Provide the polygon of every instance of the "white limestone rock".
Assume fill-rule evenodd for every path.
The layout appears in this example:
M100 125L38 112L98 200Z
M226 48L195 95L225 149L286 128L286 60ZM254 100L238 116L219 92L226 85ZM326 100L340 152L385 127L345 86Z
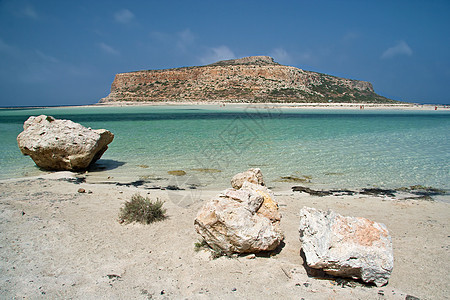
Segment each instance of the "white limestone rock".
M63 170L74 171L86 169L92 163L99 159L108 148L108 144L112 142L114 135L109 131L104 129L94 130L83 126L69 120L64 120L56 119L50 116L41 115L36 117L32 116L27 119L24 124L24 131L19 134L17 138L19 148L24 155L29 155L38 166L47 170Z
M228 189L224 191L205 204L198 213L194 223L196 230L211 247L218 248L227 253L256 253L262 251L270 251L275 249L280 244L284 237L280 227L280 216L277 205L270 190L263 186L245 182L243 186L239 189Z
M312 208L305 207L300 210L300 238L307 265L312 268L321 269L327 273L335 276L350 277L356 279L361 279L365 282L381 286L387 283L393 268L393 252L391 238L385 225L361 217L344 217L332 211L323 211Z
M259 185L265 186L262 173L260 169L258 168L250 168L250 169L244 172L236 174L231 180L231 186L235 189L240 189L245 181Z

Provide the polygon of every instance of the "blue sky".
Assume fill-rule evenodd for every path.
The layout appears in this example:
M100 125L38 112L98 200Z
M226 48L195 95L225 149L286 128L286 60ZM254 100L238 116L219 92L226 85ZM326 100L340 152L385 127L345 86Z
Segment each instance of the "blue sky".
M271 55L277 62L309 70L349 78L371 81L377 93L392 99L421 103L450 103L450 1L362 1L284 1L160 1L94 1L0 0L0 106L31 105L66 105L95 103L107 94L116 73L150 69L156 69L207 64L220 60L255 55Z

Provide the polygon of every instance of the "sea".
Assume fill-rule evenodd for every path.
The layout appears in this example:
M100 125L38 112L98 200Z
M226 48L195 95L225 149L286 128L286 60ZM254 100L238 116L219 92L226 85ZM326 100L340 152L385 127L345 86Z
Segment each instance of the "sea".
M30 157L22 155L17 145L16 137L23 129L23 123L29 116L48 115L62 119L68 119L94 129L104 128L114 133L115 138L101 159L84 174L88 183L144 183L147 187L170 186L180 188L224 189L230 186L230 178L235 174L251 168L260 168L269 187L282 190L298 185L321 189L393 188L421 185L450 191L450 110L413 111L407 110L312 109L280 108L269 105L255 106L249 105L181 105L159 106L119 106L115 107L97 106L0 109L0 179L28 177L41 175L49 172L37 168Z

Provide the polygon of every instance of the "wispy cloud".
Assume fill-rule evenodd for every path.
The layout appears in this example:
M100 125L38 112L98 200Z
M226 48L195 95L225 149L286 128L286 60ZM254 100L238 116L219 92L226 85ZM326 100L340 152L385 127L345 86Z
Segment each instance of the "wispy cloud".
M359 37L360 39L360 34L356 32L347 32L341 39L342 42L347 42L357 40Z
M47 62L54 63L59 63L59 60L56 58L50 55L44 53L38 50L35 51L38 56L39 57L43 60Z
M216 62L222 60L232 59L236 57L232 50L228 47L224 45L217 47L208 48L205 55L199 59L204 64L208 64Z
M183 52L187 52L188 48L194 45L195 38L195 34L188 28L176 33L169 33L157 31L152 31L149 36L155 41L160 44L174 48Z
M281 48L275 48L270 54L274 59L277 62L283 64L287 64L292 63L292 58L291 56L285 49Z
M123 9L118 11L114 14L114 19L118 22L123 24L127 24L131 22L135 17L133 13L129 10L127 9Z
M105 43L102 42L98 44L98 45L102 51L103 51L108 54L116 55L120 55L120 52L111 46Z
M23 15L27 17L32 19L37 20L39 19L39 16L34 8L29 4L28 4L23 8L22 13Z
M401 40L395 45L385 50L381 56L381 59L388 59L392 58L396 56L406 55L407 56L412 56L413 52L411 48L409 46L405 41Z
M187 47L188 47L194 43L195 37L195 36L190 29L185 29L177 34L177 43L176 43L178 48L183 51L186 51Z

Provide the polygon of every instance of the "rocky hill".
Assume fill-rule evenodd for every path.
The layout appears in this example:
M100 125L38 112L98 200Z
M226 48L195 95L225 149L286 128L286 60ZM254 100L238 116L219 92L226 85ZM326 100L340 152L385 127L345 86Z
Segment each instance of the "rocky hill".
M148 70L117 74L112 84L110 94L99 102L128 101L224 101L233 102L349 102L368 103L391 103L398 102L381 96L375 93L370 82L347 79L278 64L269 56L253 56L239 59L221 61L205 66L186 67L160 70Z

